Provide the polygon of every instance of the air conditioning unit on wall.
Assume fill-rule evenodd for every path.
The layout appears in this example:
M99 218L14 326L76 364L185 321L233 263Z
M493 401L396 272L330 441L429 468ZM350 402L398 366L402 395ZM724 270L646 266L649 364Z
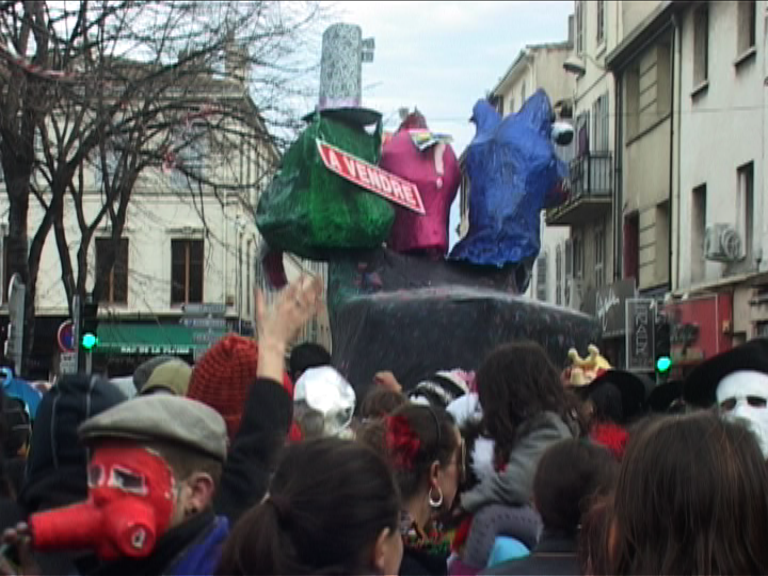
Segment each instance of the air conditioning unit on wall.
M728 224L714 224L706 228L704 250L706 260L728 263L735 262L743 258L742 249L742 240L737 230L732 226Z

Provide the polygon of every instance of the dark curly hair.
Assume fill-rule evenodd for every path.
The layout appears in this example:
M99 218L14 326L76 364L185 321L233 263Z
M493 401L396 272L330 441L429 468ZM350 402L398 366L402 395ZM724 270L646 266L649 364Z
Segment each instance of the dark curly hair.
M478 371L476 379L480 403L483 411L483 422L488 433L495 442L495 453L497 464L504 466L517 440L518 427L545 412L552 412L560 416L566 422L574 420L573 405L567 398L558 373L542 347L535 343L523 341L500 346L489 355Z

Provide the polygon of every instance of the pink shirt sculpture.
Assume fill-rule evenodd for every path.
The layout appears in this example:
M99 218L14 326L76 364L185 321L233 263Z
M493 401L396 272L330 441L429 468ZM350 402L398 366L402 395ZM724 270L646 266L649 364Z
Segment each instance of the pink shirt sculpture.
M423 216L404 208L397 207L395 220L388 242L390 248L401 253L418 253L437 259L444 257L448 249L448 228L450 207L457 193L461 177L458 162L453 150L449 144L439 142L422 151L414 143L408 130L427 130L426 120L416 111L407 117L393 137L384 144L380 167L415 184L420 192L427 214Z

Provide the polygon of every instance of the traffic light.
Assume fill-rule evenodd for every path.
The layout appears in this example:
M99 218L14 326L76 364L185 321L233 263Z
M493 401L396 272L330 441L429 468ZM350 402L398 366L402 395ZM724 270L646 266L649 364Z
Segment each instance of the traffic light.
M98 307L98 303L87 302L83 304L80 317L80 344L84 350L89 351L98 346L99 342L97 334L98 321L97 317Z
M657 317L655 333L655 364L657 380L662 381L667 379L673 366L671 354L671 329L669 321L666 315L662 313Z

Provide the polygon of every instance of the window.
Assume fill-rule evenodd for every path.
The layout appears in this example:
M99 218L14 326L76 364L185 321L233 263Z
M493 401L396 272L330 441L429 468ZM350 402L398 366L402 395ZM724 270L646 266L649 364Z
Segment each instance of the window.
M694 61L693 72L694 76L693 80L694 88L706 82L708 78L708 50L709 18L708 6L704 5L696 10L694 14Z
M624 227L624 278L628 279L630 278L639 279L639 214L633 214L625 218Z
M537 267L536 274L537 272L536 285L536 298L541 301L547 301L547 272L548 258L546 252L541 252L537 260Z
M738 37L737 56L740 56L756 46L756 2L753 0L742 0L737 2L738 20Z
M188 185L188 174L192 175L195 179L205 178L205 159L207 156L207 143L204 124L193 124L187 128L179 135L179 139L176 164L176 168L172 173L172 180L174 185L178 188L186 188Z
M246 291L244 296L246 301L246 313L248 318L251 318L251 305L253 297L252 280L252 269L254 266L254 261L251 255L251 243L248 241L246 255Z
M706 230L707 214L707 189L705 184L699 186L693 190L692 197L691 226L691 280L695 282L703 280L705 275L705 255L704 251Z
M592 148L594 152L607 152L609 149L609 107L608 95L606 92L595 101L592 108L593 122L593 131Z
M120 159L119 153L111 146L107 146L105 150L107 174L106 175L111 184L114 182L115 174L117 172ZM94 154L94 162L95 168L94 173L97 187L101 188L104 184L104 172L102 168L101 156L99 150L97 149Z
M574 239L567 239L565 242L565 276L563 290L563 301L565 306L571 306L571 286L574 273Z
M527 86L525 81L523 81L521 88L521 94L520 92L521 100L521 107L525 104L526 98L527 97L526 90Z
M191 303L203 303L204 245L204 240L172 240L171 305L177 305Z
M669 277L670 247L670 239L669 200L656 205L655 216L655 279L658 283L668 281Z
M585 23L584 12L585 6L583 0L577 0L575 5L576 21L576 50L578 56L584 53L584 33Z
M742 240L742 256L746 258L749 265L751 265L752 255L754 200L754 164L751 162L741 167L737 170L737 179L738 183L737 196L737 229Z
M597 22L596 23L596 35L597 45L600 46L605 40L605 0L597 0L596 5Z
M562 248L559 244L556 248L555 262L556 274L556 285L555 298L557 306L562 305L563 281L563 265L562 258L563 260Z
M510 113L516 112L515 111L515 100L514 96L510 98L509 103L509 109Z
M583 278L584 262L584 246L582 238L578 237L573 237L573 277L579 279Z
M112 259L114 263L110 271L105 278L100 300L101 303L112 304L128 304L128 282L129 240L125 238L120 238L114 252L111 251L112 238L97 238L95 242L96 250L96 269L100 271L105 264L104 259Z
M595 240L595 288L601 288L605 283L605 248L605 232L604 228L598 228L595 232L594 238Z
M590 150L590 113L587 111L579 114L576 119L576 150L577 158L588 154Z
M10 264L9 257L10 253L9 246L9 236L5 236L3 239L3 251L2 286L0 286L0 290L2 290L2 304L8 304L8 289L10 278Z

